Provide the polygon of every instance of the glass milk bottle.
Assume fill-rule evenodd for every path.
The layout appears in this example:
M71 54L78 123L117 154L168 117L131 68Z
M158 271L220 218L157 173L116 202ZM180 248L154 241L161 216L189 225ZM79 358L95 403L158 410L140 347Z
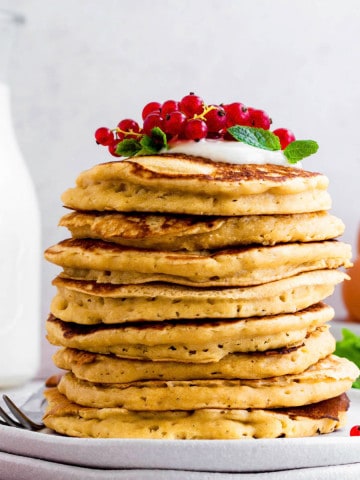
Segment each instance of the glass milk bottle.
M17 143L11 116L10 89L8 83L7 71L11 59L12 41L22 19L19 15L0 10L0 388L19 386L34 377L38 369L40 356L40 268L41 262L40 217L38 205L32 181Z

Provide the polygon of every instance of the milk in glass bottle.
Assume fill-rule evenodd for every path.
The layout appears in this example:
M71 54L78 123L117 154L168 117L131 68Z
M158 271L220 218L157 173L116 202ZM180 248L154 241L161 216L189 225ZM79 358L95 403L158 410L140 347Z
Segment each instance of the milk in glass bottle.
M11 116L10 89L7 69L11 65L12 41L16 32L23 20L19 15L0 10L0 389L20 385L35 376L39 366L40 350L40 278L41 253L39 209L32 181L17 143Z

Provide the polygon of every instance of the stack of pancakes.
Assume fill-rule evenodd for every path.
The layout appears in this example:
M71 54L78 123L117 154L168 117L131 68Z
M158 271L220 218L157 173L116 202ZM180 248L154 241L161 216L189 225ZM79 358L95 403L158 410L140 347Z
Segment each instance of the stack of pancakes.
M59 222L71 232L71 237L47 249L46 258L64 269L54 281L57 291L47 323L48 340L61 348L54 355L54 365L67 371L57 387L46 392L49 404L44 421L47 426L65 435L92 437L211 439L307 436L330 432L344 424L348 402L346 392L359 374L357 367L348 360L334 356L335 341L327 325L334 315L333 309L322 302L346 276L337 268L350 266L351 247L335 239L344 232L343 222L326 211L330 208L327 178L321 174L285 166L216 163L203 158L168 154L139 157L101 164L79 175L76 186L63 193L63 204L72 210Z

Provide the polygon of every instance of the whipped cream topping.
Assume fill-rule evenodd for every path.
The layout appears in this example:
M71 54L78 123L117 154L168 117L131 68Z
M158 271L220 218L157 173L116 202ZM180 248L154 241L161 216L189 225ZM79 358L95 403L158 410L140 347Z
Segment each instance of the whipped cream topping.
M204 157L213 161L234 164L272 164L296 167L301 167L301 161L294 165L289 163L282 150L271 151L255 147L242 142L204 139L197 142L193 141L180 141L169 145L169 150L163 149L158 154L175 153Z

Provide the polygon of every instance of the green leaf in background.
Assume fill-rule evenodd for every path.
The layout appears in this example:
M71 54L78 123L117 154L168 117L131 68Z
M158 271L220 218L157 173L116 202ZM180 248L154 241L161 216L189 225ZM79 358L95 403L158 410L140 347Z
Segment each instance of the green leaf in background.
M360 369L360 336L358 336L349 329L343 328L342 333L343 337L342 340L336 342L336 349L334 353L340 357L344 357L350 360L356 364ZM360 376L353 384L353 388L360 388Z
M360 377L358 377L358 379L353 383L352 388L355 388L360 389Z
M306 157L316 153L318 149L318 145L316 141L310 140L295 140L288 145L284 150L284 154L289 162L289 163L294 164Z
M228 128L227 130L234 138L236 140L250 145L255 147L273 151L281 149L280 141L278 137L273 133L271 131L260 128L245 126L236 125Z

